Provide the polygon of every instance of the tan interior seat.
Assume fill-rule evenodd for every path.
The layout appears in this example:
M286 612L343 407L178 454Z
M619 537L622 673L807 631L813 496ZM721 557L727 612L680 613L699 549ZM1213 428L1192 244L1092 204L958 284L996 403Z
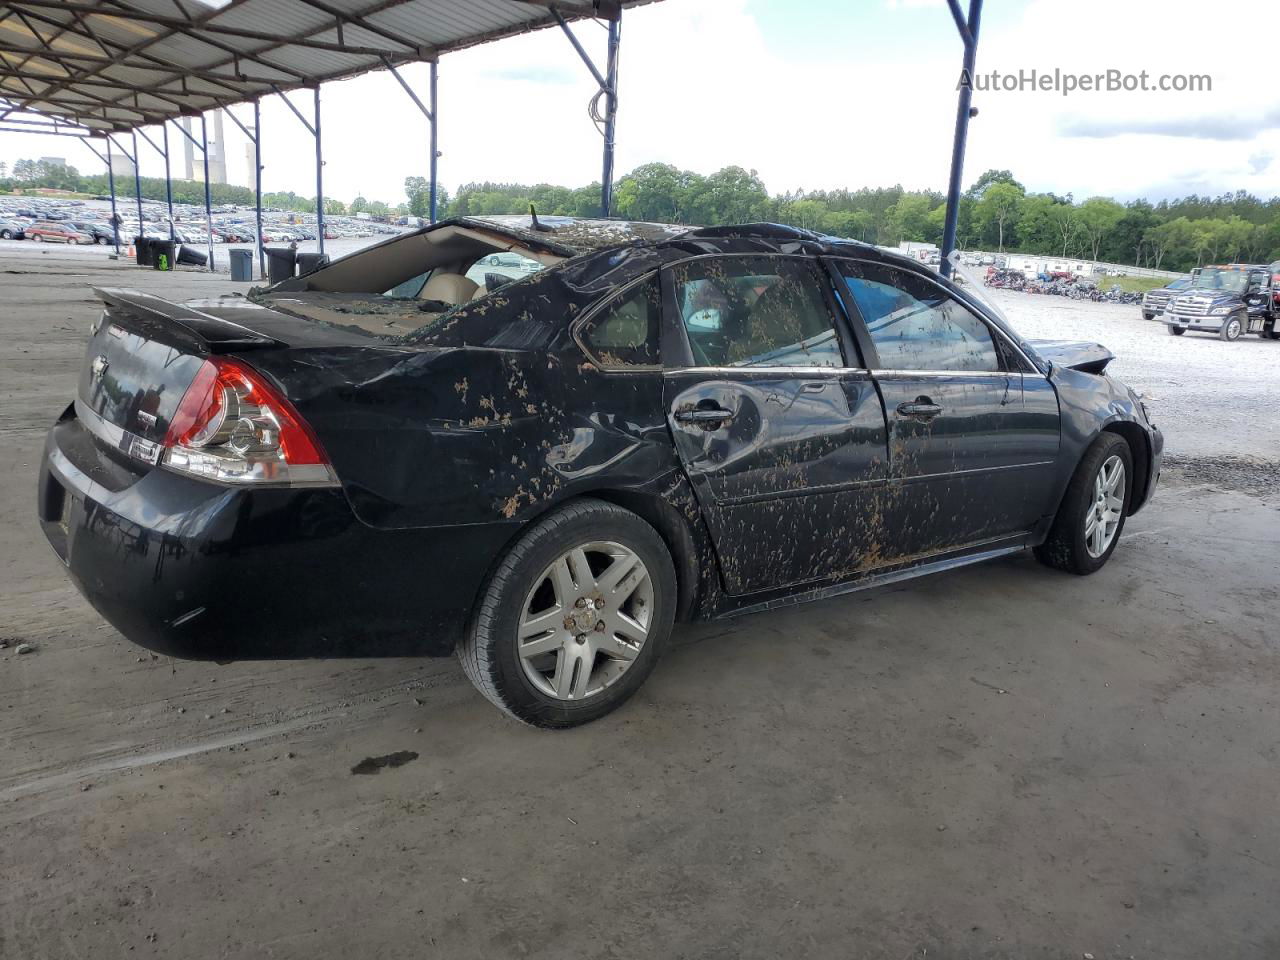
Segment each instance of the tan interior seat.
M460 274L435 272L428 280L419 294L420 299L435 300L456 305L468 302L473 296L478 286L474 281Z

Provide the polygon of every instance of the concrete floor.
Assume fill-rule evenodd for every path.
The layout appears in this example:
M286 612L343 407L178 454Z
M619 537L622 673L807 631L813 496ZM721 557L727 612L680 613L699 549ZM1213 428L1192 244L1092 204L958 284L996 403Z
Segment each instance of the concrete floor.
M214 665L155 659L111 631L75 593L34 522L34 475L45 428L70 398L93 308L90 285L128 285L190 297L232 289L226 278L146 272L60 254L0 258L0 637L0 896L0 958L618 957L1273 958L1280 955L1280 699L1274 580L1280 553L1280 502L1168 480L1154 503L1130 523L1114 560L1094 578L1069 578L1022 556L902 586L735 621L678 630L676 646L630 705L588 728L549 735L509 723L471 690L453 661L395 660ZM350 772L361 759L412 750L417 758L370 777Z

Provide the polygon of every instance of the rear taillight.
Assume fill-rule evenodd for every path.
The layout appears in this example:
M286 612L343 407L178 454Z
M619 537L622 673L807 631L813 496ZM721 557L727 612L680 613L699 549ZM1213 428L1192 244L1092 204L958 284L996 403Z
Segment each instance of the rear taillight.
M211 357L202 364L175 412L165 438L161 463L172 470L207 479L236 484L269 484L293 486L331 486L338 481L317 438L289 401L247 365L232 358Z

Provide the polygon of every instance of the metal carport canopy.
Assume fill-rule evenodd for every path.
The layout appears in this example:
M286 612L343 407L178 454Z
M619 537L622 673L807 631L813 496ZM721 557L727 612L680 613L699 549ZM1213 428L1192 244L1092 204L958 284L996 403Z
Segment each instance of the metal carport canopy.
M73 123L91 132L123 131L268 95L400 64L426 60L473 45L558 24L560 19L616 18L618 10L654 0L224 0L7 0L0 12L0 95L10 106L0 106L0 121L17 109Z

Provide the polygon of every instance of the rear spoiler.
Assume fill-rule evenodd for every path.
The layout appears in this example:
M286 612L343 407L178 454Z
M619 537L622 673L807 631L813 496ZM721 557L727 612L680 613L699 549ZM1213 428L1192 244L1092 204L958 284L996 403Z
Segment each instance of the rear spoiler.
M285 346L279 341L233 322L210 315L180 304L134 290L121 288L94 288L94 292L110 310L123 311L150 328L161 340L178 341L180 346L201 353L222 353L256 348Z

